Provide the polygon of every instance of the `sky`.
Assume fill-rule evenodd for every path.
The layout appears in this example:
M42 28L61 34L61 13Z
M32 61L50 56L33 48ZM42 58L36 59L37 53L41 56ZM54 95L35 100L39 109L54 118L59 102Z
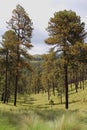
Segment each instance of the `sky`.
M6 21L9 21L11 19L12 15L12 10L16 8L17 4L19 4L24 8L26 12L32 20L33 24L33 28L34 28L32 35L32 37L31 41L33 46L34 46L30 51L31 54L41 54L48 53L49 49L51 46L46 45L44 42L45 39L48 38L48 32L46 30L50 17L53 17L53 14L56 12L63 10L70 10L75 11L77 15L81 17L81 21L84 22L85 22L85 29L87 29L87 1L85 0L0 0L0 39L1 41L1 37L7 29L7 26Z

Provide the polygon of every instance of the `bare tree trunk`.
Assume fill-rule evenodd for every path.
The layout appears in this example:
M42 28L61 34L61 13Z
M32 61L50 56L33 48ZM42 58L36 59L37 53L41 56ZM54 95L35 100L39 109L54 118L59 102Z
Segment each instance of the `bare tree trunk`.
M14 106L16 106L17 99L17 95L18 85L18 81L19 69L19 61L20 57L19 52L19 44L17 47L17 64L16 68L17 66L16 71L15 84L14 99Z
M7 48L6 57L6 70L5 81L5 85L4 94L4 98L3 102L5 103L7 99L7 93L8 81L8 73L7 75L8 71L8 50Z
M82 79L81 69L80 72L80 89L82 89L81 81Z
M53 88L53 94L55 97L55 84L53 80L52 84Z
M15 89L14 98L14 106L16 106L17 97L17 93L18 83L18 76L16 75L15 85Z
M62 91L61 94L61 105L63 103L62 100Z
M65 108L68 109L68 68L66 63L64 66L64 71L65 77L64 81L65 79Z
M78 72L76 70L76 75L75 82L76 80L75 84L76 94L78 91Z
M83 68L83 77L82 81L83 85L83 89L84 91L84 86L85 74L85 70Z
M50 89L49 80L48 83L48 100L50 100Z

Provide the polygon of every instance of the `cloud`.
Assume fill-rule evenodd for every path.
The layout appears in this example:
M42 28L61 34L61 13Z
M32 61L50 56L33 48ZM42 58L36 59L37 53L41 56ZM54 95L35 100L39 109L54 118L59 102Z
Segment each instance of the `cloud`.
M19 4L24 7L25 10L32 20L34 29L32 37L32 43L34 46L32 50L33 53L41 53L48 52L46 51L50 49L48 48L44 42L44 41L48 36L48 34L45 29L48 25L48 20L49 22L50 17L52 17L55 12L66 9L67 10L71 10L76 12L77 14L77 15L81 16L81 20L86 23L86 30L87 28L87 1L85 0L12 0L1 0L0 3L0 35L2 35L6 29L6 21L9 21L10 18L11 20L12 14L13 9L15 9L17 4Z
M30 54L47 54L49 52L50 46L44 45L44 43L38 43L40 44L36 44L36 46L35 46L30 50L29 51Z
M32 45L35 46L29 51L33 54L39 54L48 53L48 52L50 48L51 47L44 42L44 41L48 36L47 32L44 30L46 29L42 30L36 28L33 33L31 43L32 41Z
M38 29L39 28L34 28L32 35L32 42L34 43L38 43L39 41L44 42L44 41L48 36L48 34L46 30L45 31L45 27L44 30Z
M6 30L2 28L0 28L0 43L2 39L2 36Z

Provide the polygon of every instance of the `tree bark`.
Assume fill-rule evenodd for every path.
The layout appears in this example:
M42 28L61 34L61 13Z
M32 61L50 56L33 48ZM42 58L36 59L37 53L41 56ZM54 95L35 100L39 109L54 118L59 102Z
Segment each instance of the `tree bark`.
M17 96L17 90L18 86L17 88L18 84L18 76L16 75L15 87L14 100L14 106L16 106Z
M50 85L48 80L48 100L50 100Z
M15 84L14 99L14 106L16 106L17 99L17 95L18 85L18 81L19 69L19 61L20 57L19 52L19 44L17 47L17 64L16 68L17 66L16 71Z
M64 81L65 79L65 108L68 109L68 68L66 63L64 66L64 71L65 77Z
M5 82L5 87L4 94L4 98L3 102L5 103L7 99L7 93L8 81L7 82L8 78L8 73L7 75L8 71L8 50L7 48L6 57L6 69Z

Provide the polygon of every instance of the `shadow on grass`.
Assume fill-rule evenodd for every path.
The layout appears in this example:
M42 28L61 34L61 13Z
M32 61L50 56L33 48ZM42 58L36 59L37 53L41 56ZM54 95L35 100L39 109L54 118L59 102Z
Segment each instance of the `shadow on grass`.
M41 110L49 108L50 107L46 105L46 106L41 105L38 105L34 107L39 110L40 109Z
M36 112L38 116L39 115L42 119L46 121L46 120L49 121L53 121L57 119L59 119L64 115L70 115L74 113L78 112L78 110L72 110L74 111L69 110L67 111L64 109L58 109L54 110L50 109L52 110L42 110L38 111L40 110L35 110L35 114Z
M17 100L17 103L23 105L21 106L26 106L35 104L35 103L37 100L36 99L31 97L29 98L24 97L24 99L21 99Z
M75 92L69 92L68 96L69 95L72 95L77 93Z
M68 103L71 104L76 103L81 101L79 100L73 100Z

